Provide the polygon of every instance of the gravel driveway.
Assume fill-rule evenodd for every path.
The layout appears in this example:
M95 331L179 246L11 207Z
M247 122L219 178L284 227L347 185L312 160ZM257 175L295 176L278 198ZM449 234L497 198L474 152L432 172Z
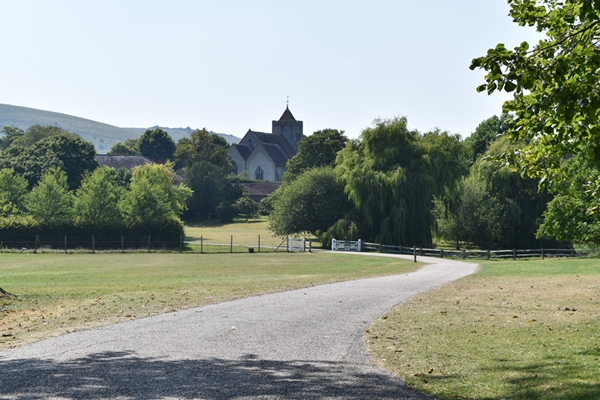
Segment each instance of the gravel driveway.
M400 380L373 364L362 340L363 332L370 323L393 307L418 293L427 291L474 272L477 265L454 261L422 258L419 260L433 263L411 274L345 282L250 298L161 315L75 333L0 352L0 399L323 399L425 399L429 398L405 387Z

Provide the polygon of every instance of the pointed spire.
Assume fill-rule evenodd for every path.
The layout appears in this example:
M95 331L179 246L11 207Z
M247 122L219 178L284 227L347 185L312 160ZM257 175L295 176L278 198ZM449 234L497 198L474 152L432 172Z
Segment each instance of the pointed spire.
M279 122L286 121L296 121L296 120L292 114L288 107L286 107L286 109L279 120Z

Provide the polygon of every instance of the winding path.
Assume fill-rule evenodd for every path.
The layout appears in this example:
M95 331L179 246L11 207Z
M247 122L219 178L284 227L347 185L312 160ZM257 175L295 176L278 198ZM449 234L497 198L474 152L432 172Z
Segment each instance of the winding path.
M474 272L477 267L473 264L421 257L421 261L433 263L411 274L345 282L250 298L165 314L71 334L0 352L0 399L327 399L429 399L405 387L400 380L373 364L362 340L363 332L370 323L393 307L418 293L428 291Z

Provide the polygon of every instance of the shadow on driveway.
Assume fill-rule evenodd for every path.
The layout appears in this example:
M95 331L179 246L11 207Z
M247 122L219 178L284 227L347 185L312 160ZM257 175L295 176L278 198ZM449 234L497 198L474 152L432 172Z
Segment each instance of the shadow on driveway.
M106 352L66 362L36 359L0 361L0 399L43 399L47 398L76 399L123 398L139 400L166 398L189 399L291 398L314 399L334 398L353 399L430 399L428 397L406 388L398 379L384 373L363 373L343 363L261 360L250 354L239 360L210 359L200 360L166 360L136 357L134 353Z

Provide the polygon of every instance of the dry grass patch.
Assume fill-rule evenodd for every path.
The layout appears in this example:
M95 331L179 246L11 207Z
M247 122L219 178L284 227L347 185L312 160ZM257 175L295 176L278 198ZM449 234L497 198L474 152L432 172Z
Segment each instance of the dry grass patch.
M365 334L370 348L382 363L412 386L445 399L583 399L600 398L600 271L597 260L579 260L581 268L577 269L577 263L555 260L544 262L518 262L511 265L508 271L505 263L488 263L481 275L471 276L432 292L414 298L375 323ZM544 265L550 266L544 276Z

